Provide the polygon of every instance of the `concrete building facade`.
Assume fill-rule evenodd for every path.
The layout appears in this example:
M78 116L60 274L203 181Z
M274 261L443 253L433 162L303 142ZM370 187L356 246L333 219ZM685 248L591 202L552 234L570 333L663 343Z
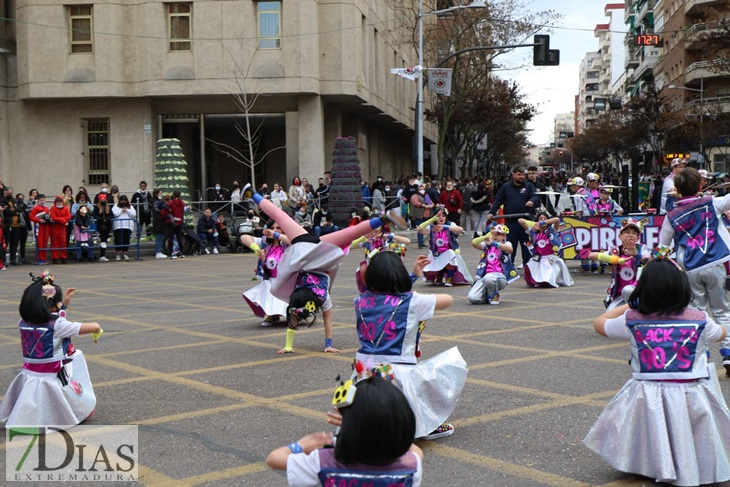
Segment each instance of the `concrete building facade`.
M201 191L218 181L228 188L233 180L251 181L251 169L236 161L236 151L247 153L249 148L239 133L247 119L256 133L254 150L260 163L253 170L256 183L277 181L287 188L295 175L315 181L331 166L333 144L337 136L354 136L358 142L362 176L370 181L380 174L390 180L413 171L415 83L388 73L389 68L415 66L416 54L410 39L403 39L396 12L386 0L347 0L335 3L318 0L279 1L219 0L177 2L145 0L116 1L4 0L2 29L0 75L4 80L0 105L0 176L24 192L33 186L49 194L59 193L64 183L94 191L101 182L112 181L124 192L133 192L140 180L153 181L156 139L167 137L180 138L188 163L191 189ZM435 126L426 123L426 139L435 140Z

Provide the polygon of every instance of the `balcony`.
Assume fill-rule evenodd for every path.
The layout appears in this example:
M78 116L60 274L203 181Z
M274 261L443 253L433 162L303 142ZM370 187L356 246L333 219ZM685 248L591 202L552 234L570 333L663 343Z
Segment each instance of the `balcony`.
M639 66L640 60L638 54L638 49L632 44L625 47L624 67L626 69L633 69Z
M726 29L730 26L730 19L704 23L697 23L691 26L685 33L685 49L692 50L699 50L703 48L702 43L703 37L714 34Z
M653 14L653 10L655 2L654 0L646 0L640 4L638 13L636 17L636 25L640 24L641 22L647 14L647 13L652 12ZM653 24L653 19L651 23Z
M685 83L690 84L696 80L719 77L730 74L730 62L720 59L719 60L709 61L700 61L693 63L685 69Z
M653 75L653 68L658 63L661 58L661 49L646 49L646 47L641 56L639 64L634 73L634 79L644 78L648 73Z
M632 17L635 17L635 12L632 6L626 6L624 10L624 23L627 24L632 21Z
M703 15L705 7L716 6L727 2L724 0L688 0L684 7L685 11L685 15L696 16Z

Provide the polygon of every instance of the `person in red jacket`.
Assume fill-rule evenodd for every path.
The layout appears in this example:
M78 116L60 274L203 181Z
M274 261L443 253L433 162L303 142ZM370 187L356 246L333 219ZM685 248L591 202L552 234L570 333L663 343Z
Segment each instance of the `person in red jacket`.
M50 233L53 261L54 265L58 263L67 264L67 253L66 248L67 244L66 237L66 228L67 224L71 219L71 214L69 209L64 203L64 198L58 195L54 200L54 204L50 210Z
M36 237L36 250L37 254L36 261L36 265L46 265L46 247L47 249L50 236L50 215L48 210L45 206L45 195L39 194L37 197L37 204L30 210L29 217L34 226L34 234Z
M182 247L183 235L184 214L186 205L182 199L180 191L175 190L172 194L172 198L167 203L171 217L166 219L166 224L169 250L172 258L181 257L185 257L185 255L182 251L182 248L177 253L173 252L173 237L177 238L180 247Z
M441 205L445 207L448 212L447 217L448 220L454 223L458 226L460 221L460 216L463 204L463 199L460 191L456 190L452 181L447 181L445 190L441 192L438 202Z

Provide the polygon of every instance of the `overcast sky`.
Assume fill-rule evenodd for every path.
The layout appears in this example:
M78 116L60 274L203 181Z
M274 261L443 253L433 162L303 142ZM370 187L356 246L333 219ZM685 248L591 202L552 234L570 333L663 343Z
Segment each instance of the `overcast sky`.
M551 142L555 115L574 111L574 98L578 90L578 76L580 63L587 52L598 51L598 42L593 33L596 24L608 22L608 17L604 17L604 8L607 3L621 3L595 0L532 0L529 9L535 11L554 10L562 14L558 29L548 32L551 36L550 49L560 49L560 66L552 67L537 67L529 66L522 70L504 72L501 76L517 81L530 102L536 105L540 113L530 125L531 133L529 138L535 144L545 144ZM624 30L623 16L613 24L613 30ZM521 56L532 55L532 50L522 49ZM533 42L530 38L524 42Z

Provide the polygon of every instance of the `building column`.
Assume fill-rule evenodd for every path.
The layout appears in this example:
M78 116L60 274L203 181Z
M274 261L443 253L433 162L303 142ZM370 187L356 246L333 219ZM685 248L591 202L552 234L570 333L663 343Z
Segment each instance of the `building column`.
M321 97L317 95L299 97L299 110L298 145L293 147L298 147L298 172L290 173L292 177L296 176L305 177L311 182L315 181L324 174L325 168L324 123L324 108ZM289 174L290 165L289 151L287 151L287 169Z

